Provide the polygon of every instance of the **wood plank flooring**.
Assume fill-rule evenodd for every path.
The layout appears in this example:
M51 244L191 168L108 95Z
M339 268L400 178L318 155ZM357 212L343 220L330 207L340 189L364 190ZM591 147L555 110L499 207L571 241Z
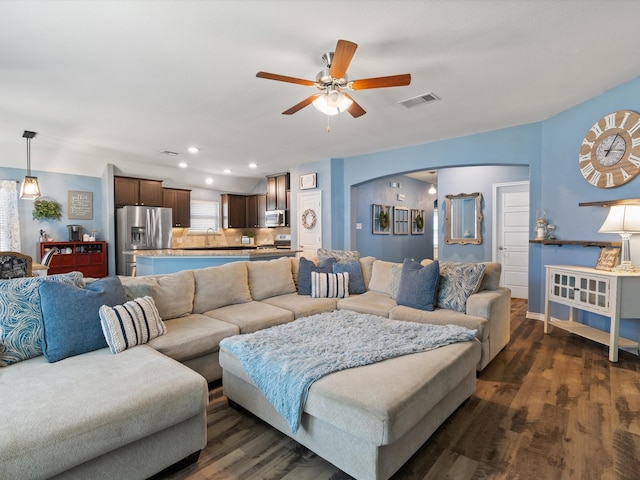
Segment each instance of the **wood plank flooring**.
M526 301L513 300L511 312L512 339L510 343L479 376L475 394L453 414L394 476L393 480L491 479L542 480L571 479L636 480L640 478L640 358L622 351L619 363L609 363L606 347L557 329L549 335L544 335L541 321L526 319ZM211 388L208 415L208 444L197 463L176 473L158 475L156 479L227 480L347 480L351 477L254 417L230 408L219 385Z

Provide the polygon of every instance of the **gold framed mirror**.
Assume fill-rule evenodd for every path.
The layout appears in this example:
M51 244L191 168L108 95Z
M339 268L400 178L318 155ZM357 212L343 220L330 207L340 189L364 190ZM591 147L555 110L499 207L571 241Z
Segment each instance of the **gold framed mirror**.
M482 220L481 206L482 194L478 192L469 194L445 195L445 242L448 244L478 244L482 243L482 236L481 232Z

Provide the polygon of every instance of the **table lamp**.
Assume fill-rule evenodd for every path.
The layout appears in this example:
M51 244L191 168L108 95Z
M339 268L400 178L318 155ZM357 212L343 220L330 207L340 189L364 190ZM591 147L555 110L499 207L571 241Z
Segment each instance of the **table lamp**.
M617 271L634 271L637 269L631 264L630 251L630 244L629 239L633 233L640 233L640 205L613 205L610 209L608 216L598 232L603 233L618 233L622 238L621 263L614 269Z

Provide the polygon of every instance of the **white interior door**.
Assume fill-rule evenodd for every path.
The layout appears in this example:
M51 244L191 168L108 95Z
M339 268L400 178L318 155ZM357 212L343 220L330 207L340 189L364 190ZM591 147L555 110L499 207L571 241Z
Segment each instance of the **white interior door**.
M298 248L303 251L298 255L310 259L316 257L318 248L322 247L322 229L321 220L322 216L321 205L321 191L310 193L299 193L297 202L298 206Z
M501 285L510 288L512 292L512 297L528 299L528 262L529 240L529 182L514 182L494 185L494 214L493 251L494 261L501 263L502 267Z

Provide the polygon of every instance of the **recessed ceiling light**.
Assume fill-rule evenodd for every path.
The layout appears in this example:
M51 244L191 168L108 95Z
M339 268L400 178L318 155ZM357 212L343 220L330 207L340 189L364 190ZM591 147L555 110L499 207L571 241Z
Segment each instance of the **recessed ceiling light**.
M205 179L205 183L209 185L213 184L213 179L211 177L208 177Z
M198 151L200 150L196 147L192 147L194 146L190 147L189 146L188 151L193 154L200 152Z
M187 168L188 166L189 165L185 162L181 162L177 165L181 168Z
M249 164L249 167L253 169L257 168L257 164L254 162L253 162Z
M224 173L226 174L230 174L231 172L231 170L227 168L228 169L224 169Z

